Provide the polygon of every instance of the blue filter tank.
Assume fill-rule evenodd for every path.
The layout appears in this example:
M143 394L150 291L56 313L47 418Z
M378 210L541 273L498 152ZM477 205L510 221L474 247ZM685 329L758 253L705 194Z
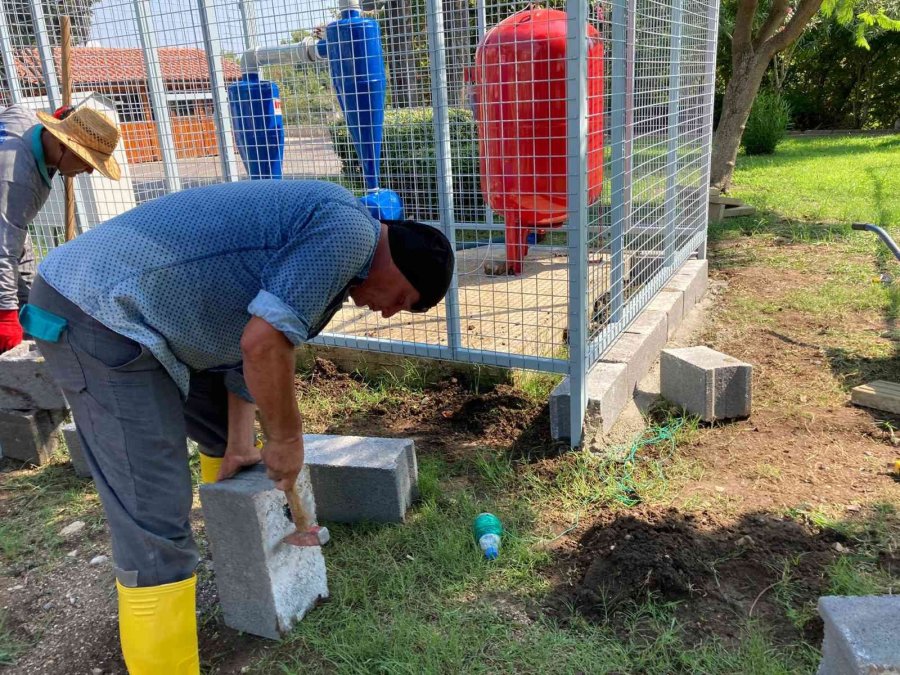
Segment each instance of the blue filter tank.
M367 193L361 200L375 217L385 220L401 219L403 215L402 201L394 191L378 187L379 179L386 90L386 79L379 27L374 19L362 16L358 7L350 0L341 9L340 18L326 26L326 39L317 45L320 52L326 49L333 83L362 167Z
M228 95L234 132L240 156L251 179L282 179L282 167L284 152L284 127L279 90L276 83L259 78L259 72L246 72L239 81L229 86Z

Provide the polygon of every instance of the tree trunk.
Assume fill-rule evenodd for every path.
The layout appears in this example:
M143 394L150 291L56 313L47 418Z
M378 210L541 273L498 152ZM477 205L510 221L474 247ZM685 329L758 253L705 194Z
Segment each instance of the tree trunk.
M710 184L724 191L730 187L737 155L745 125L768 64L768 58L764 62L758 55L748 54L735 67L724 94L719 121L713 137L711 163Z

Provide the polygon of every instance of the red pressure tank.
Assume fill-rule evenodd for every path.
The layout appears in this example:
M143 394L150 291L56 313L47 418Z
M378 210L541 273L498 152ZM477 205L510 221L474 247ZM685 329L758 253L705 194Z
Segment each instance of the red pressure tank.
M506 232L507 273L520 274L527 247L526 239L529 232L543 233L542 226L558 226L567 218L567 135L566 50L567 16L563 10L537 8L522 11L510 16L486 33L476 51L473 78L473 96L479 139L482 191L490 207L504 216ZM602 181L602 126L603 48L598 31L589 24L586 28L588 43L588 125L587 156L589 200L593 201L600 196Z

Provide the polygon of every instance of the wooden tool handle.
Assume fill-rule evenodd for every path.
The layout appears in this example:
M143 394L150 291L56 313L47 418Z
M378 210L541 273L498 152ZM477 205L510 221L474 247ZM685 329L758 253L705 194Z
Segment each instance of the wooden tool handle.
M71 105L72 84L71 79L71 20L69 16L62 16L61 21L61 55L62 77L62 102L65 107ZM73 177L64 177L65 195L65 240L69 241L75 237L75 201Z
M285 493L291 513L293 521L298 531L305 532L310 528L311 524L309 516L294 486L284 492Z

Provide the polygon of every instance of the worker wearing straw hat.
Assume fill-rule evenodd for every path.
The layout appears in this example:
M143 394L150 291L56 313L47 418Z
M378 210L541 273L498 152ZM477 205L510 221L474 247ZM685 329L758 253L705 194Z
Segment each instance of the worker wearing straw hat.
M62 109L53 115L42 112L34 112L20 105L13 105L0 112L0 353L10 350L22 341L23 333L18 317L18 308L27 301L34 273L34 258L27 228L48 199L54 175L71 176L96 171L113 180L119 180L120 170L113 154L119 139L118 127L100 112L87 107Z

